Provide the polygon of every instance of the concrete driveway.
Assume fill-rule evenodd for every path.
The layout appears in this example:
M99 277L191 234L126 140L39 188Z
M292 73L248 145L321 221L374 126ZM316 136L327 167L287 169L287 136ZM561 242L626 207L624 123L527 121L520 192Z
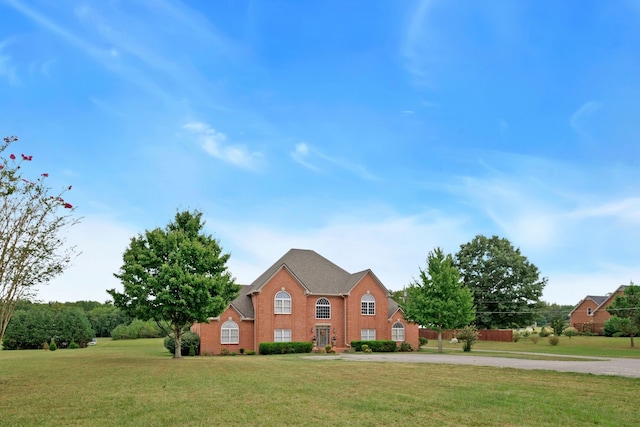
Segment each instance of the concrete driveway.
M336 359L357 362L377 362L455 364L534 370L549 370L553 371L585 373L597 375L611 375L640 378L640 359L610 358L583 358L586 360L534 360L475 355L437 354L429 353L342 353L336 355L308 356L308 358L321 360ZM565 356L574 359L581 357L571 356ZM554 357L563 357L558 355L547 355Z

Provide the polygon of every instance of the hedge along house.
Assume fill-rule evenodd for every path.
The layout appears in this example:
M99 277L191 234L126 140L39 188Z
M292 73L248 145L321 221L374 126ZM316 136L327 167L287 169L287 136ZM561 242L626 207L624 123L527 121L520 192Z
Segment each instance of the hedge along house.
M570 325L580 331L602 334L605 322L610 319L611 316L606 309L612 304L617 295L622 295L627 286L622 285L614 292L605 296L593 296L589 295L579 302L569 314L570 320Z
M407 342L417 349L419 345L419 334L418 325L405 320L402 311L396 302L391 299L389 292L370 269L351 274L311 250L291 249L250 285L242 287L239 295L219 317L209 319L209 323L195 323L192 328L201 338L201 354L219 354L224 347L230 352L239 352L240 348L257 351L261 342L316 341L317 347L334 346L338 352L349 348L351 340L393 340L397 342Z

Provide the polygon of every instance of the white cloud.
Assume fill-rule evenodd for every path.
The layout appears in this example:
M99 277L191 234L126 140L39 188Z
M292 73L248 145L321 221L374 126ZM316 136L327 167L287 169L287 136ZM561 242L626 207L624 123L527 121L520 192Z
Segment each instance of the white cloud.
M2 53L5 48L9 43L8 39L0 42L0 77L3 77L7 79L10 85L15 86L20 85L20 80L17 73L17 67L13 65L11 57Z
M570 125L579 136L584 139L589 140L590 136L588 132L588 125L589 121L597 110L600 108L600 104L594 101L589 101L584 104L575 112L574 112L570 118Z
M625 222L637 223L640 222L640 198L636 197L631 197L603 204L593 205L577 209L569 214L569 218L574 219L579 219L603 217L612 217L617 218Z
M73 262L70 268L48 285L40 286L36 298L42 301L67 301L90 300L102 302L111 298L105 291L112 288L121 289L121 283L112 275L118 271L122 264L122 255L129 243L131 238L139 233L128 226L106 217L96 216L84 217L81 222L70 229L67 239L67 245L76 247L80 254Z
M201 122L188 122L182 127L196 136L198 144L209 154L214 157L225 162L245 169L252 170L259 169L262 162L262 155L258 152L250 152L246 147L239 145L228 144L226 135L217 131L206 124Z
M308 144L303 142L296 145L295 150L290 155L295 161L307 168L315 171L319 171L322 169L311 161L314 159L318 159L323 162L336 166L353 173L363 179L370 180L377 180L378 178L367 170L365 167L360 164L356 163L340 158L329 156L318 151L318 150L311 148Z
M437 246L443 247L445 251L454 252L458 249L457 244L470 238L464 231L464 222L462 218L435 212L430 212L423 215L387 217L378 221L364 221L356 215L332 219L322 226L314 229L294 230L259 224L236 224L213 220L208 223L216 223L225 249L231 250L230 269L241 284L249 284L280 257L291 248L312 249L352 273L370 268L390 290L395 290L407 285L419 274L419 267L425 267L427 254Z

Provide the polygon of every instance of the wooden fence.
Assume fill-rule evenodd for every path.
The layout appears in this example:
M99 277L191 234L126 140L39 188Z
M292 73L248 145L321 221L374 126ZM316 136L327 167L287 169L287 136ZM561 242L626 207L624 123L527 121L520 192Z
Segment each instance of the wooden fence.
M510 329L501 329L497 330L478 330L479 335L478 340L489 341L511 342L513 339L513 331ZM438 335L437 331L424 328L419 328L419 336L432 340L436 340ZM445 330L442 335L443 339L448 341L455 337L457 330Z

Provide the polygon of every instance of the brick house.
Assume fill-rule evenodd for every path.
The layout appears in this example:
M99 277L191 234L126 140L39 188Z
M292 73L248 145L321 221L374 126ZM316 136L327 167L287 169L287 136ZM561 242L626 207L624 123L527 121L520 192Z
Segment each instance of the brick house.
M419 345L418 325L405 320L402 311L396 302L391 299L389 292L370 269L355 273L349 273L315 252L310 250L291 249L263 273L250 285L242 286L239 294L219 317L209 319L209 323L195 323L191 329L199 335L201 340L201 354L219 354L222 348L238 353L240 348L257 351L261 342L312 341L315 337L319 349L330 343L339 351L349 348L351 340L393 340L399 342L406 341L417 349Z
M610 319L611 315L607 312L606 308L614 301L616 296L624 293L626 286L622 285L614 292L605 296L593 296L589 295L579 302L569 314L570 320L570 326L575 328L580 331L586 331L599 334L603 334L604 325L606 321Z

